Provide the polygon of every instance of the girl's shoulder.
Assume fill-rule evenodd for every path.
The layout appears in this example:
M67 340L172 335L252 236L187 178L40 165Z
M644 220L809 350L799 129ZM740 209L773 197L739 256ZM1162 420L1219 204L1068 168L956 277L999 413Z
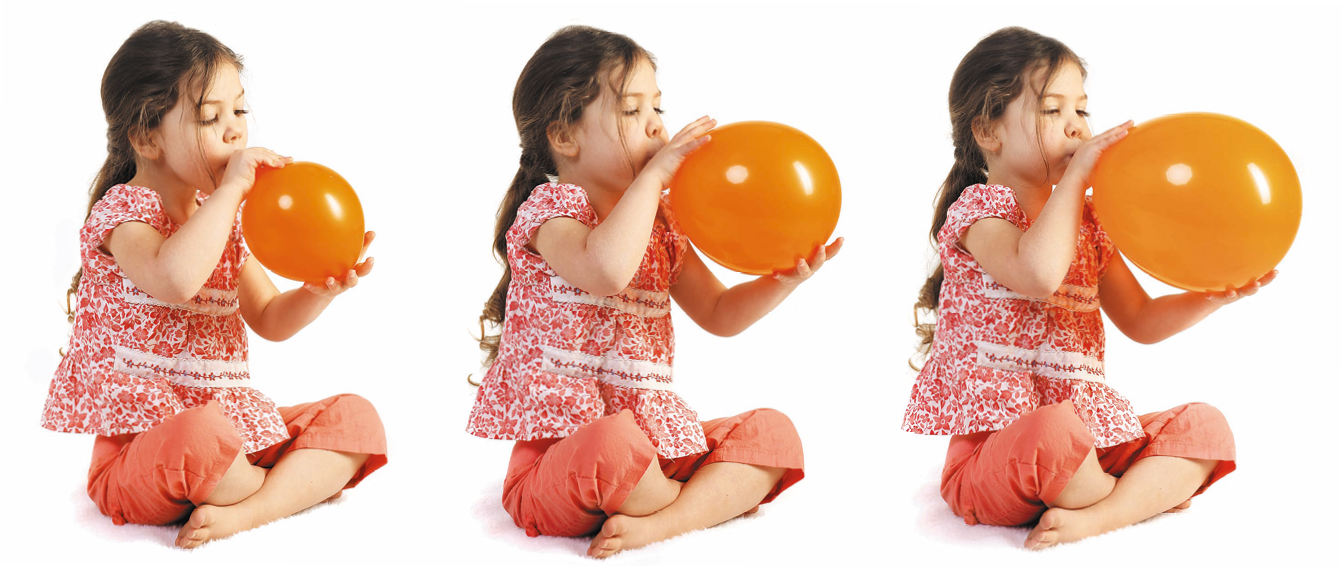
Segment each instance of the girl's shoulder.
M518 208L515 220L507 235L509 241L521 246L529 243L539 228L544 222L557 217L570 217L592 227L596 225L596 215L588 200L585 190L577 185L548 182L535 187L528 198Z
M992 217L1000 218L1019 226L1024 222L1024 214L1017 204L1014 192L1008 186L985 184L975 184L965 188L959 197L947 210L944 224L938 234L938 242L956 244L972 224L981 219Z
M125 222L142 222L161 230L166 223L166 217L163 212L160 198L156 191L146 187L118 184L108 189L104 194L93 206L81 232L82 239L98 247L116 227Z

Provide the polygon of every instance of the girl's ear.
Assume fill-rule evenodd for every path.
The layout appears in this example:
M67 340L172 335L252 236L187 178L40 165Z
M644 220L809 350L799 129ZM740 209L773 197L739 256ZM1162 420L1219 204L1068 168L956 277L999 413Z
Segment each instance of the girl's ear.
M972 128L975 140L979 147L986 153L996 153L1001 147L1001 140L999 139L997 126L993 123L987 121L981 118L975 118L972 122Z
M552 151L561 156L571 159L577 157L579 153L579 144L570 129L556 122L550 124L547 130L547 136Z
M151 133L147 133L140 129L133 129L128 136L130 142L133 148L138 155L147 160L154 160L158 159L162 152L161 148Z

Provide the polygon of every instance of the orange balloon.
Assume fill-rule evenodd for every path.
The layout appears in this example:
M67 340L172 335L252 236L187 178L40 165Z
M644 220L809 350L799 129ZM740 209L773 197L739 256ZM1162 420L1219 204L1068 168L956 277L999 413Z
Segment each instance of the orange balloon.
M351 187L339 174L324 166L309 162L296 162L281 168L260 168L256 171L255 182L242 208L244 236L253 256L273 272L287 279L312 283L323 283L328 276L343 282L345 274L356 264L363 245L364 222L361 204Z
M1300 221L1302 201L1298 175L1286 154L1266 133L1239 119L1217 114L1193 113L1165 116L1135 126L1125 138L1105 152L1093 175L1093 202L1102 225L1125 256L1145 272L1172 286L1198 292L1242 287L1276 267L1294 240Z
M721 126L711 132L711 140L688 157L671 182L670 203L685 234L707 256L724 267L748 274L763 275L794 268L798 258L809 258L817 245L825 245L837 224L841 203L840 180L831 159L819 144L800 130L777 123L750 120Z

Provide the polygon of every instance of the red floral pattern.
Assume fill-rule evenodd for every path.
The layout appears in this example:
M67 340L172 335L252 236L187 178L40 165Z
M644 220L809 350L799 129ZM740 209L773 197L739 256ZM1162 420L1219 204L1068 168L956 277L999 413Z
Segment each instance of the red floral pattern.
M1099 310L1098 285L1116 249L1100 225L1087 198L1078 238L1077 253L1060 289L1047 299L1025 297L994 281L959 243L962 236L975 221L991 216L1007 220L1025 232L1033 224L1019 207L1010 187L979 184L968 188L947 212L947 221L937 236L939 253L944 269L936 334L931 355L913 387L903 426L906 431L924 434L964 434L1000 430L1024 414L1039 407L1070 400L1095 437L1097 447L1109 447L1144 435L1130 403L1104 383L1104 326Z
M120 269L115 259L98 249L116 226L126 222L145 222L168 238L180 228L162 210L159 194L148 188L122 185L114 186L95 205L79 236L83 274L76 297L75 320L66 354L53 377L42 418L42 426L55 431L112 435L144 432L179 412L216 400L244 439L244 450L250 454L288 439L285 425L270 399L249 387L246 329L238 308L237 288L240 271L249 254L241 233L240 217L235 221L229 242L214 272L194 298L180 305L165 303L138 289Z
M674 458L708 451L697 415L671 388L674 344L669 291L677 277L688 245L664 198L645 256L632 281L620 294L597 298L562 279L528 244L545 220L567 216L594 228L599 222L581 186L551 183L538 186L518 210L516 221L506 235L508 260L512 273L499 357L486 373L468 421L467 433L490 439L523 440L564 437L596 419L629 409L662 457Z

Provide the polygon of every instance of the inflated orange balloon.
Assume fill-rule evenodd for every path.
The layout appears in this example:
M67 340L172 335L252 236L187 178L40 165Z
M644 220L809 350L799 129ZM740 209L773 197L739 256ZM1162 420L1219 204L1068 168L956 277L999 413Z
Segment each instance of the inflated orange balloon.
M309 162L296 162L281 168L259 168L256 172L255 182L242 209L244 236L253 256L273 272L287 279L320 284L329 276L343 282L345 274L356 264L363 245L364 221L361 204L351 187L339 174L324 166Z
M840 210L841 194L838 173L827 153L814 139L792 127L772 122L752 121L722 125L711 132L711 140L685 160L671 183L670 202L684 233L703 253L726 268L749 274L761 275L793 269L798 258L809 258L817 245L825 245L836 226Z
M1294 240L1300 221L1302 202L1298 175L1286 154L1266 133L1239 119L1217 114L1195 113L1165 116L1135 126L1126 137L1105 152L1093 175L1093 202L1101 224L1127 258L1145 272L1170 285L1192 291L1216 291L1241 287L1276 267Z

